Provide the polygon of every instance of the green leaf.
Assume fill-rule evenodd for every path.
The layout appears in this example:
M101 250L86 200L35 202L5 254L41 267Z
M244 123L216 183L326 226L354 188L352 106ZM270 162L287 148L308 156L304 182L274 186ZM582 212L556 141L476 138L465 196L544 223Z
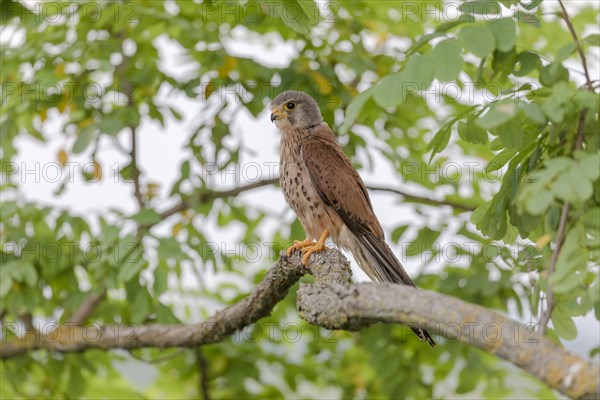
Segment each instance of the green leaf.
M484 144L488 142L488 135L486 130L478 126L476 118L472 116L468 118L467 123L460 122L458 126L458 131L460 138L470 143L479 144Z
M587 90L579 90L576 94L574 98L575 101L578 106L592 110L597 110L599 101L599 93L592 93Z
M465 49L480 58L484 58L490 55L494 51L495 45L495 37L491 30L485 26L467 26L460 31L459 37Z
M477 124L484 129L492 129L505 123L514 117L518 112L518 107L512 99L507 99L493 104L485 115L477 120Z
M415 54L408 59L403 74L403 79L406 85L416 85L415 91L427 89L432 83L434 75L434 69L432 60L428 57Z
M558 82L565 81L569 81L569 73L566 68L559 64L549 64L541 69L540 74L539 80L542 85L550 87Z
M558 283L552 286L554 293L559 294L566 294L572 291L578 287L581 283L579 275L575 273L571 273L573 274L568 275Z
M405 226L401 226L395 229L394 230L391 235L391 239L394 243L398 243L399 240L407 229L408 227L408 225L403 225Z
M28 262L23 262L20 267L20 273L23 281L27 286L32 287L36 287L38 276L37 271L32 263Z
M120 120L113 118L108 117L101 120L96 126L100 131L112 136L116 135L125 127Z
M308 21L309 25L315 25L319 20L319 9L316 3L312 0L296 0L298 4L302 10Z
M571 317L563 311L561 307L556 307L553 312L551 318L554 329L557 335L562 338L566 340L574 340L577 336L577 328Z
M530 26L538 28L541 27L540 18L539 20L538 16L534 13L523 12L522 10L516 10L515 14L515 18L517 22L522 24L526 24ZM526 3L522 3L520 4L524 4Z
M535 69L542 69L542 63L539 55L529 51L525 51L520 53L515 60L515 67L516 67L513 71L513 75L520 77L525 76L529 73Z
M505 146L500 137L496 137L490 144L490 150L493 151L497 151L501 150L505 148Z
M545 124L547 121L543 111L539 105L534 103L525 103L520 106L524 115L530 120L539 124Z
M8 276L1 278L0 281L0 298L4 298L10 291L13 285L13 281L12 277Z
M94 139L96 134L96 126L89 126L82 129L78 132L77 138L72 150L75 154L81 153L85 150Z
M458 41L454 39L449 39L441 42L433 49L430 56L435 69L435 74L440 81L452 81L457 79L463 68L464 62L461 53L462 49Z
M581 174L588 179L593 181L600 177L600 153L590 154L586 153L582 151L578 151L575 153L576 161L576 165L574 166L577 174Z
M167 260L173 258L177 259L181 259L185 255L181 247L181 245L175 238L169 237L171 238L161 238L159 242L158 251L159 258L162 260Z
M589 169L595 167L599 164L594 160L592 155L592 158L587 158L591 161L589 166L584 164L571 163L568 169L561 172L552 187L553 192L557 198L567 201L574 202L588 200L593 194L593 186L592 182L597 178L597 170ZM586 172L592 174L591 176L586 176Z
M516 42L516 24L512 18L502 18L489 23L488 26L494 35L497 49L502 52L507 52L511 50L514 46Z
M560 48L553 62L552 66L555 70L559 67L561 63L574 53L577 48L577 44L575 42L571 42L566 45Z
M161 221L163 217L153 209L143 209L138 213L133 216L132 219L141 225L152 225L157 223Z
M146 288L140 287L135 295L134 301L131 305L131 309L135 312L132 313L131 319L132 323L137 324L143 322L146 318L151 308L151 299Z
M286 25L298 33L303 35L307 35L310 33L311 29L319 20L319 11L313 0L286 0L280 3L279 2L273 3L273 8L279 15L279 16Z
M432 248L435 242L438 238L440 236L441 232L433 230L427 227L423 227L425 228L420 229L418 233L416 238L411 242L411 245L406 247L405 252L406 256L413 256L421 253Z
M546 101L542 103L541 107L545 114L553 122L558 123L562 122L567 111L567 104L571 95L572 91L566 82L559 82L553 86L551 96Z
M186 160L182 163L181 168L181 179L188 179L190 174L190 161L188 160Z
M485 166L484 171L489 173L497 170L501 168L509 161L514 157L518 150L514 149L505 149L494 157L489 163Z
M139 171L136 166L132 163L130 163L126 165L119 171L120 176L126 181L132 181L138 174L139 176Z
M451 135L451 125L446 125L440 129L436 134L428 146L428 150L432 150L432 154L431 154L429 162L432 160L435 155L440 152L446 147L449 142Z
M340 134L345 134L354 123L359 115L366 102L370 99L373 94L373 89L369 89L359 94L359 95L354 98L346 110L344 121L341 126L339 130Z
M583 42L589 46L594 47L600 47L600 34L595 33L587 36L583 39Z
M129 261L125 260L120 266L119 271L117 275L117 281L125 283L132 279L136 275L147 265L146 261L142 260L135 260Z
M546 211L553 202L553 198L552 193L548 190L542 190L544 189L535 191L528 196L525 204L527 212L533 215L539 215Z
M524 139L524 134L523 130L522 125L518 118L514 118L503 124L491 131L496 134L500 137L507 148L519 149L522 147Z
M396 73L385 76L373 89L372 95L375 102L381 107L387 107L396 106L406 101L407 92L405 91L404 78L402 73Z
M154 271L154 284L153 284L155 296L159 296L165 292L168 288L168 273L169 269L167 264L163 262L159 262L157 266Z
M500 14L501 10L500 6L496 0L476 0L474 1L468 1L460 4L459 9L462 13L467 14L494 15Z

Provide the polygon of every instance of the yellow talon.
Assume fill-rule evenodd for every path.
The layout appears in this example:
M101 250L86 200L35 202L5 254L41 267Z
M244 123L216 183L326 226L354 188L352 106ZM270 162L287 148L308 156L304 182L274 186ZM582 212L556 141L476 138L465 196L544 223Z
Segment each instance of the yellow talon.
M307 265L309 258L312 253L318 253L328 248L324 245L326 240L329 235L329 231L325 230L318 241L315 243L310 245L304 246L302 250L303 258L303 265Z
M313 244L313 241L308 237L302 241L295 240L293 245L288 248L287 251L287 256L291 256L291 255L295 250L302 249Z

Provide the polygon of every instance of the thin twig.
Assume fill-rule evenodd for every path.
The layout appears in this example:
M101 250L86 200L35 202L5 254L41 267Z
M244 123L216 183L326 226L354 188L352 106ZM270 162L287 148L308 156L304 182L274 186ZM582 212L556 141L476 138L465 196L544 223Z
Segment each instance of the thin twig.
M550 283L550 279L556 268L556 264L565 238L568 216L571 206L571 202L565 202L562 208L560 220L556 238L556 244L548 268L546 277L547 281L546 298L546 308L540 318L540 330L543 335L546 332L548 323L555 305L553 288ZM562 0L558 0L562 10L563 18L576 44L577 48L584 70L588 90L593 91L592 81L590 78L586 58L576 32L573 26ZM580 113L578 124L578 128L577 137L573 149L574 151L581 150L583 146L585 130L585 121L587 114L587 109L583 109Z
M199 370L199 393L201 393L204 400L210 400L209 386L208 371L208 364L206 359L202 351L202 347L200 346L195 349L196 359Z
M106 291L104 290L98 293L95 292L90 294L83 302L78 309L69 320L68 322L74 324L80 325L84 323L89 317L94 310L99 304L106 296Z
M20 315L20 319L24 325L25 331L31 331L35 333L36 329L33 323L33 317L31 313L27 312Z
M547 276L546 305L546 309L540 320L540 330L542 334L545 334L548 322L550 320L552 312L554 308L554 296L552 286L549 281L555 269L558 258L564 239L570 206L570 202L566 202L562 208L558 231L557 234L556 245L552 255L548 269Z
M575 144L574 149L575 151L580 150L583 148L583 144L585 128L585 121L587 114L587 109L585 109L581 111L578 123L578 135Z
M553 252L548 269L547 276L546 303L546 308L540 318L540 331L544 334L547 329L547 325L551 317L552 312L554 308L554 295L552 286L549 281L555 270L558 258L564 239L568 217L571 205L571 202L566 202L562 207L556 241L556 246ZM585 127L585 119L588 111L585 109L581 111L578 126L578 133L574 147L574 151L581 150L583 146Z
M588 87L588 90L593 91L592 82L589 73L587 65L587 61L577 34L573 26L569 16L565 7L562 0L559 0L559 3L562 10L563 18L576 44L578 53L582 63L584 69L584 73L586 78L586 83Z
M140 209L144 208L144 203L139 180L140 176L140 172L138 168L137 158L136 127L132 125L131 130L131 144L130 155L132 166L134 167L133 174L132 178L134 186L134 195L136 199L138 206Z
M439 200L429 197L412 194L393 188L379 186L373 185L367 185L367 189L374 191L380 191L393 193L404 197L405 199L417 202L420 202L432 205L445 205L450 206L456 209L466 211L472 211L476 209L476 206L473 206L449 200Z
M429 197L417 195L405 192L398 189L373 185L367 185L367 189L374 191L390 192L404 197L409 200L434 205L446 205L462 211L473 211L477 207L449 200L439 200ZM201 203L219 198L225 198L239 195L244 192L273 184L279 181L279 177L274 177L249 184L240 186L232 189L221 191L208 191L201 194ZM189 202L185 200L164 211L160 215L162 220L180 212L184 211L189 208Z
M220 191L212 190L207 191L200 194L200 202L204 203L211 200L236 196L244 192L270 185L275 183L279 180L277 177L259 181L246 185L242 185L232 189ZM184 211L189 208L189 201L184 200L180 203L164 211L160 215L162 220L180 212Z

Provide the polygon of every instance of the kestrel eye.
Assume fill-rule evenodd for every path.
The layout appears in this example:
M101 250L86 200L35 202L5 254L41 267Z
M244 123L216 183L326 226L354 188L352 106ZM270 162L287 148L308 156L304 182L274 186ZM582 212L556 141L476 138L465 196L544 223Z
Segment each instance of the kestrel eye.
M286 104L285 107L286 110L293 110L295 107L295 103L291 102L290 102Z

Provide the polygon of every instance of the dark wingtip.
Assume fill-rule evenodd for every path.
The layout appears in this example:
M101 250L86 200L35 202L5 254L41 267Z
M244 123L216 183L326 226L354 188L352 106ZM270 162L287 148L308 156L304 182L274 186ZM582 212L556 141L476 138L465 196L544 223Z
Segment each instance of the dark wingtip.
M430 336L428 332L424 330L420 330L421 336L420 334L420 339L423 341L425 341L430 344L432 348L435 348L436 344L432 337Z
M432 337L430 335L427 331L419 328L414 328L413 331L421 341L429 343L429 345L433 348L435 348L436 344Z

